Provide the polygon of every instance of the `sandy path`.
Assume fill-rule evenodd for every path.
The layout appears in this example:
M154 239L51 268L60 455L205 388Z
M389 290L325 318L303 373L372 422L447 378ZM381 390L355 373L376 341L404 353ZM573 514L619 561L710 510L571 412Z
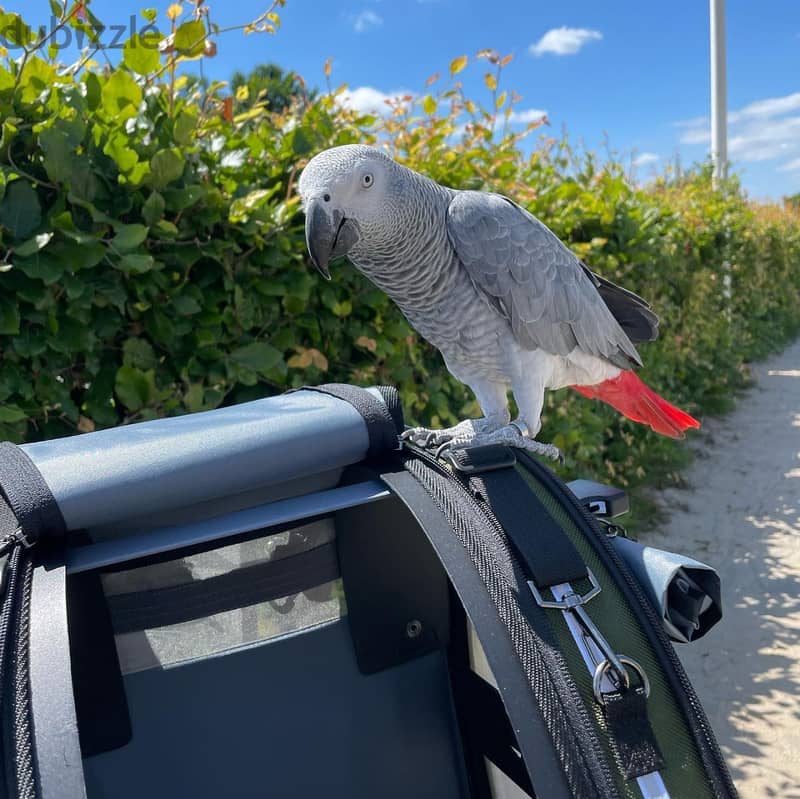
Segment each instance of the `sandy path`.
M677 648L706 709L728 760L743 799L800 799L800 341L778 356L754 368L758 384L740 400L734 413L723 419L708 422L696 459L686 475L690 490L664 492L672 510L669 524L647 536L648 542L691 554L718 567L723 579L725 617L718 627L695 644Z

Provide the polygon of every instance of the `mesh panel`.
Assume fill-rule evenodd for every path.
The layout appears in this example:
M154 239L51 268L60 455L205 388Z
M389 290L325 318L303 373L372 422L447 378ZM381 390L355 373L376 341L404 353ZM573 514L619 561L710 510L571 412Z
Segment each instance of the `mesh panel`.
M333 549L334 526L327 518L283 532L164 562L103 575L103 585L109 604L121 669L124 674L173 665L222 653L333 621L344 614L344 596Z

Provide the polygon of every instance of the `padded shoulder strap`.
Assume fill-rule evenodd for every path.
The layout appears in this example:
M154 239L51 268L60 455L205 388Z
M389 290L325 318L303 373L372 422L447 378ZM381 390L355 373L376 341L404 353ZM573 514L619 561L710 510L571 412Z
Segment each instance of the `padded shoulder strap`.
M369 439L368 459L374 458L391 451L398 449L398 436L403 432L403 415L397 391L392 387L377 387L383 398L383 402L367 389L346 384L326 384L318 387L307 386L302 389L326 394L348 402L359 412L366 422Z

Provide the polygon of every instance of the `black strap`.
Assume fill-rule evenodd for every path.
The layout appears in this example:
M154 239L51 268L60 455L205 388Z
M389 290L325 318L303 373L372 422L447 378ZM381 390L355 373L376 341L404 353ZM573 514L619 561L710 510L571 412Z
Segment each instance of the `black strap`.
M4 497L29 543L36 541L41 535L56 536L65 534L66 524L56 501L40 472L24 451L18 446L9 442L0 442L0 493Z
M588 577L587 567L574 545L522 476L513 466L515 458L504 457L507 453L499 452L497 457L491 457L496 447L484 447L474 451L464 450L453 453L471 458L466 470L456 462L456 467L462 470L474 495L488 504L505 531L525 569L540 590L564 583L569 583Z
M645 690L640 685L620 693L604 694L604 711L611 739L615 747L624 773L627 779L633 779L664 768L664 760L648 718Z
M372 459L398 448L398 436L403 432L403 414L396 389L389 387L377 387L385 401L382 402L366 389L346 384L326 384L318 387L307 386L300 389L326 394L347 402L355 408L365 420L369 439L367 458Z
M506 579L501 551L490 555L491 546L484 547L471 540L487 523L477 506L457 497L450 477L436 476L433 469L423 470L419 461L411 458L404 463L414 472L384 472L380 477L411 511L433 546L484 648L536 794L549 799L614 796L609 772L600 759L599 745L591 730L591 723L575 688L570 700L566 701L560 674L556 649L550 642L530 642L534 628L526 619L546 612L537 608L531 595L518 594L516 601L511 598L512 589L504 590L500 612L492 592L484 582L488 574L493 585ZM463 515L466 540L456 533L447 514L457 505ZM515 601L524 606L520 619L525 631L518 636L518 624L506 615L514 612L509 603ZM435 501L427 485L419 481L424 472L440 487L442 496ZM520 657L519 647L525 651L524 658Z

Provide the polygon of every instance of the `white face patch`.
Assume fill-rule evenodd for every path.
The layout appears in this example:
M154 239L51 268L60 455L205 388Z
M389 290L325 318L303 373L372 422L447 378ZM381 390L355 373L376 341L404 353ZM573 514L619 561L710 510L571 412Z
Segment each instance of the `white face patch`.
M381 186L385 189L391 160L378 149L362 145L345 145L324 151L313 158L302 172L299 184L299 190L304 209L312 198L328 199L332 206L345 213L368 213L380 204L379 197Z

